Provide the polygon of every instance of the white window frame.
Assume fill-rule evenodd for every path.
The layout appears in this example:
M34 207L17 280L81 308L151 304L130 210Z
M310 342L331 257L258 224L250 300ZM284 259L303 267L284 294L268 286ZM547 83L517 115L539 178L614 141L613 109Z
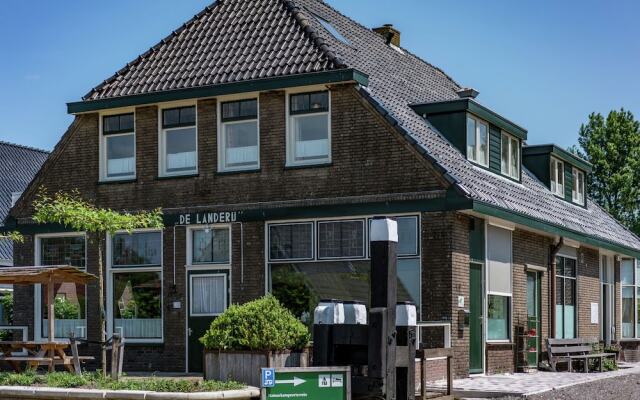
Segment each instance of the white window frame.
M299 88L292 90L287 90L285 102L286 112L286 167L321 165L331 164L332 160L332 124L331 120L332 104L332 92L325 86L313 87ZM297 94L310 93L319 91L326 91L328 94L328 111L324 112L309 114L307 115L327 115L328 139L328 153L327 158L322 159L295 161L295 139L292 124L293 118L301 116L290 115L290 97Z
M502 174L517 180L521 179L520 178L521 164L521 159L520 140L514 136L509 134L504 131L501 131L501 139L500 143L501 147L500 155L501 159L501 172ZM508 139L508 144L506 166L506 171L502 166L503 159L502 158L502 147L504 138ZM512 152L514 144L517 146L517 154L518 154L516 162L517 166L515 170L516 171L512 170Z
M228 274L224 273L212 273L208 274L189 274L189 317L195 317L218 316L223 313L193 313L193 277L222 277L224 284L224 305L223 310L226 310L228 307Z
M585 187L586 183L585 178L585 174L582 170L572 167L572 199L574 203L581 205L585 205ZM582 189L580 192L579 181L579 176L582 176Z
M46 238L71 237L84 237L85 241L85 265L84 272L86 268L88 252L87 246L88 244L86 232L61 232L59 233L36 234L34 240L34 259L37 265L41 265L41 239ZM42 297L42 284L34 284L34 340L39 341L48 340L48 338L42 338L42 313L43 311L41 306L43 298ZM87 320L87 326L84 327L84 332L83 339L87 339L88 321L88 315L87 311L88 301L85 301L85 320ZM85 299L88 300L88 285L85 285ZM68 339L62 338L58 338L55 340L68 341Z
M617 334L615 326L616 303L615 274L615 258L613 255L600 251L600 287L599 316L600 329L599 337L603 342L605 339L602 334L603 327L609 329L609 338L611 342L616 340ZM610 312L608 320L604 319L605 307L603 300L604 289L608 292L608 297L613 309L613 313ZM604 279L605 274L608 277L608 281Z
M484 336L486 343L493 343L498 344L511 343L514 341L513 322L513 286L513 232L515 228L508 225L487 221L484 225L485 230L484 234L485 240L485 258L483 275L483 279L486 280L485 285L483 323ZM505 230L510 231L510 241L511 245L510 252L511 264L510 271L510 283L511 293L498 292L489 290L489 281L490 277L488 251L488 231L489 225ZM509 336L508 339L489 339L489 330L488 323L489 317L488 313L489 307L489 295L504 297L508 297L508 332Z
M275 220L265 221L264 227L265 233L264 249L265 253L264 263L265 273L265 295L271 293L271 275L270 264L279 264L294 263L298 264L324 262L330 262L335 260L327 259L318 259L315 249L317 247L316 228L317 223L323 221L335 221L364 219L366 222L364 235L365 239L366 258L343 258L338 260L343 261L360 261L370 259L369 233L370 227L370 222L376 215L367 214L369 215L352 215L340 217L313 218L297 219ZM302 224L308 224L312 224L312 247L313 257L309 259L270 259L270 248L269 227L279 225ZM420 280L422 279L423 267L422 254L422 215L414 212L412 213L401 213L389 215L390 218L411 217L417 218L417 254L413 255L406 255L398 256L398 260L413 259L418 259ZM419 285L419 297L420 303L417 307L418 318L422 317L423 293L422 285Z
M161 302L160 306L161 314L161 338L125 338L128 343L164 343L164 274L163 270L164 264L164 231L160 229L138 229L131 232L123 231L118 231L114 234L123 234L147 232L159 232L161 237L160 252L160 266L148 267L119 267L113 268L112 263L113 237L107 233L106 238L106 253L107 264L106 273L107 277L106 282L106 318L107 334L119 333L123 332L114 332L113 288L114 289L113 279L114 274L121 273L150 272L159 272L161 281Z
M260 122L260 97L258 92L255 93L238 95L222 96L217 98L217 136L218 172L252 171L261 169ZM255 165L241 166L233 166L229 167L225 166L226 162L226 139L225 128L227 125L255 121L257 128L257 159ZM256 119L251 119L223 122L222 119L222 103L229 102L247 100L252 100L255 99L257 104L257 112Z
M231 269L233 261L233 255L232 250L233 246L232 239L232 231L231 224L214 224L210 225L205 225L187 226L186 232L187 236L186 263L186 268L195 270L200 269L204 269L208 270L213 269ZM214 229L226 228L229 233L229 261L226 263L193 263L193 235L194 231L202 230L206 230L207 228Z
M562 275L556 273L556 279L559 277L565 280L573 280L575 283L575 296L574 325L575 329L574 331L576 339L580 337L579 326L579 287L578 283L579 269L578 257L567 252L560 251L555 257L561 257L566 259L570 259L575 261L575 277L564 275L564 270ZM556 304L552 304L553 312L556 313ZM555 316L557 322L559 317L557 314ZM556 333L554 332L551 334L555 337ZM566 304L563 302L563 308ZM576 248L576 253L578 251ZM564 321L563 324L564 327Z
M550 189L554 195L565 199L565 163L557 158L552 156L550 159ZM558 179L559 165L563 166L562 167L562 185L558 185ZM555 190L553 189L555 184Z
M620 314L618 320L620 322L621 332L616 335L619 341L633 341L640 339L640 335L638 331L638 303L640 299L638 295L638 289L640 289L640 277L637 272L638 266L638 259L627 257L622 257L620 260ZM623 289L628 287L633 289L633 305L634 305L632 321L634 335L630 337L623 336L622 326L623 320L622 320L624 312L622 308L622 293ZM622 260L633 260L633 284L622 284Z
M136 113L134 108L128 108L124 109L115 109L99 113L99 155L100 159L99 164L99 181L102 182L125 181L134 180L137 178L137 138ZM129 136L127 135L133 135L134 139L134 147L133 151L134 157L134 170L132 175L117 177L108 177L107 142L109 137ZM134 125L133 132L104 135L103 128L104 117L106 117L129 113L133 113L133 119Z
M158 165L159 177L190 176L199 174L199 156L198 113L198 107L197 102L173 102L171 103L163 103L161 107L158 107ZM183 127L163 128L163 111L175 108L181 108L184 107L195 107L195 121L193 126L195 129L195 137L196 149L195 147L196 158L195 169L186 171L171 172L167 171L166 152L166 141L167 133L174 130L184 129L187 126Z
M490 153L490 127L489 123L467 112L465 121L465 149L466 155L468 160L478 165L489 168L490 159L489 161ZM468 150L468 143L466 143L466 139L468 138L468 134L467 129L468 119L474 120L475 136L475 148L474 146L475 157L472 157ZM480 124L486 126L486 163L481 162L478 156L481 154L480 136L480 132L478 127Z

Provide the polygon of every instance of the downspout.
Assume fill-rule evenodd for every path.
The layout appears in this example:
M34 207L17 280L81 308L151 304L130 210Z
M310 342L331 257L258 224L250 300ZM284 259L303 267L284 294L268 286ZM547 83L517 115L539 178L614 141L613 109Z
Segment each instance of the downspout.
M550 305L550 332L549 337L555 338L556 332L556 277L557 259L557 255L564 243L564 238L561 236L559 242L555 245L551 245L550 260Z

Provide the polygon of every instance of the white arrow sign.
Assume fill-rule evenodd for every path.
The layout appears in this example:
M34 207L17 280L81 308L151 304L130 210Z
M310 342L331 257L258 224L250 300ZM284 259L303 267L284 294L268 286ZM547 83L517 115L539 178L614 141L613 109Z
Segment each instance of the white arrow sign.
M275 384L292 384L295 386L294 387L302 384L306 382L306 381L300 378L296 377L292 378L294 379L288 380L276 380Z

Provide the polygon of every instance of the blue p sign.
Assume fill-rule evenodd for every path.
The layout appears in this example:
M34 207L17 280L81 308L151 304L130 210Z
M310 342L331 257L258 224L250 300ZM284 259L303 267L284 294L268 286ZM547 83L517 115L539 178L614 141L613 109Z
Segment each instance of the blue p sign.
M262 386L264 388L271 388L275 386L275 369L271 368L262 368L261 373L262 380L261 378Z

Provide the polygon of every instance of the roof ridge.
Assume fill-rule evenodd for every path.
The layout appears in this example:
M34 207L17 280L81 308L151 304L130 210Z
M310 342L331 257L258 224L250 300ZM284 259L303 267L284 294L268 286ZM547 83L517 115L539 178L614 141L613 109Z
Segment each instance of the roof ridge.
M338 68L346 68L347 64L339 57L335 51L331 50L330 46L325 41L316 31L309 22L303 12L301 12L301 7L292 0L281 0L285 7L291 14L295 21L300 25L304 32L311 40L316 47Z
M439 72L457 86L462 88L463 86L461 85L442 69L434 65L402 46L396 46L403 51L417 60L425 64ZM323 0L316 0L321 3L352 23L362 28L363 29L374 33L371 28L368 27L353 19L347 15L343 13Z
M0 145L9 146L26 150L28 150L47 154L51 153L49 151L30 146L14 143L2 140L0 140Z
M196 14L190 19L184 23L178 28L174 30L168 35L146 51L138 56L134 60L129 62L123 67L117 71L110 77L106 79L101 83L93 88L86 94L82 98L82 100L86 100L90 98L90 96L115 80L121 75L128 71L132 66L136 65L153 53L161 46L178 35L179 34L194 23L198 21L206 14L212 11L216 6L225 0L215 0L214 2L204 8L203 10Z

